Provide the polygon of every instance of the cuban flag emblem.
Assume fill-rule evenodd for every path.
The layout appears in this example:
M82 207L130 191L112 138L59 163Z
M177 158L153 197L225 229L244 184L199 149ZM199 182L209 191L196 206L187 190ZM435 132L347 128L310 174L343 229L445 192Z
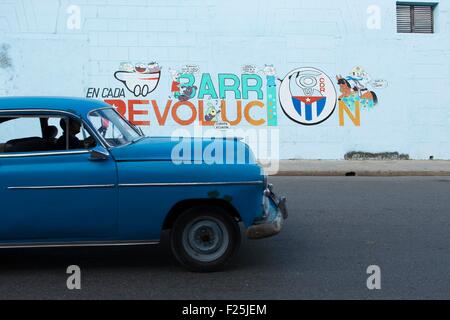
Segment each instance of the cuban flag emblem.
M312 121L314 117L319 117L323 111L325 107L327 98L324 96L293 96L292 99L294 107L298 114L303 117L308 121Z

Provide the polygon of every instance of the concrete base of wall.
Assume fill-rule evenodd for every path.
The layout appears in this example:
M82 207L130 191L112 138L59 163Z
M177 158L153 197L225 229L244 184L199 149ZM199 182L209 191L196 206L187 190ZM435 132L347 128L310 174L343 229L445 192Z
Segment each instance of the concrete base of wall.
M390 160L386 161L378 160L344 160L340 161L328 160L281 160L279 163L279 170L276 172L269 172L270 175L287 176L450 176L450 161L432 160Z

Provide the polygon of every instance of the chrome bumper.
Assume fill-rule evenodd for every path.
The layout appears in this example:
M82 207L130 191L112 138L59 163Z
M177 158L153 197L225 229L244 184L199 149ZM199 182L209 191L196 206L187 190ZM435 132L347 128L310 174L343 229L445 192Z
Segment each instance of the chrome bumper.
M286 204L286 197L278 197L273 193L272 189L274 188L270 185L264 192L263 208L264 212L262 219L255 221L255 223L246 230L246 236L251 239L259 239L268 237L273 236L279 233L283 226L285 220L287 219L288 215Z

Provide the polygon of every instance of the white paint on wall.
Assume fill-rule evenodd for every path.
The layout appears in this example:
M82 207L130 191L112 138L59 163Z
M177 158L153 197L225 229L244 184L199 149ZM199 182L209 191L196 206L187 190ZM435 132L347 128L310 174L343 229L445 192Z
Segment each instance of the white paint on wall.
M414 159L450 159L450 79L449 2L440 0L436 10L436 34L396 34L395 1L328 0L320 1L294 0L270 1L155 0L151 1L131 0L81 0L65 1L1 0L0 5L0 46L6 44L13 68L0 68L0 95L60 95L85 96L89 87L124 88L112 75L123 61L146 62L157 61L162 67L161 91L152 93L149 99L155 99L164 104L170 93L170 76L168 70L188 64L199 65L200 71L215 74L226 72L240 74L243 65L263 66L270 63L276 67L278 77L282 78L292 70L301 67L314 67L324 71L333 79L339 74L347 76L354 66L363 66L372 77L388 81L387 88L375 90L380 102L374 109L361 111L361 126L355 127L347 117L345 126L339 126L338 108L328 120L316 126L304 126L290 120L279 110L280 157L284 159L342 159L348 151L380 152L395 151L407 154ZM144 130L151 135L170 135L179 125L171 121L165 126L152 125ZM72 6L80 7L80 28L67 28L68 9ZM151 124L157 122L152 115Z

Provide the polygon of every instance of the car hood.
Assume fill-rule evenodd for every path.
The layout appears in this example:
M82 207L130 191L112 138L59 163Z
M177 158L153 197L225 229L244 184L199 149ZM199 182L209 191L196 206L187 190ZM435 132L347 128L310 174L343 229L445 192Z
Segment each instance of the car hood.
M145 137L131 144L125 146L113 148L110 150L116 161L172 161L180 163L188 163L194 161L212 163L256 163L255 158L248 145L242 142L237 138L199 138L165 137Z

